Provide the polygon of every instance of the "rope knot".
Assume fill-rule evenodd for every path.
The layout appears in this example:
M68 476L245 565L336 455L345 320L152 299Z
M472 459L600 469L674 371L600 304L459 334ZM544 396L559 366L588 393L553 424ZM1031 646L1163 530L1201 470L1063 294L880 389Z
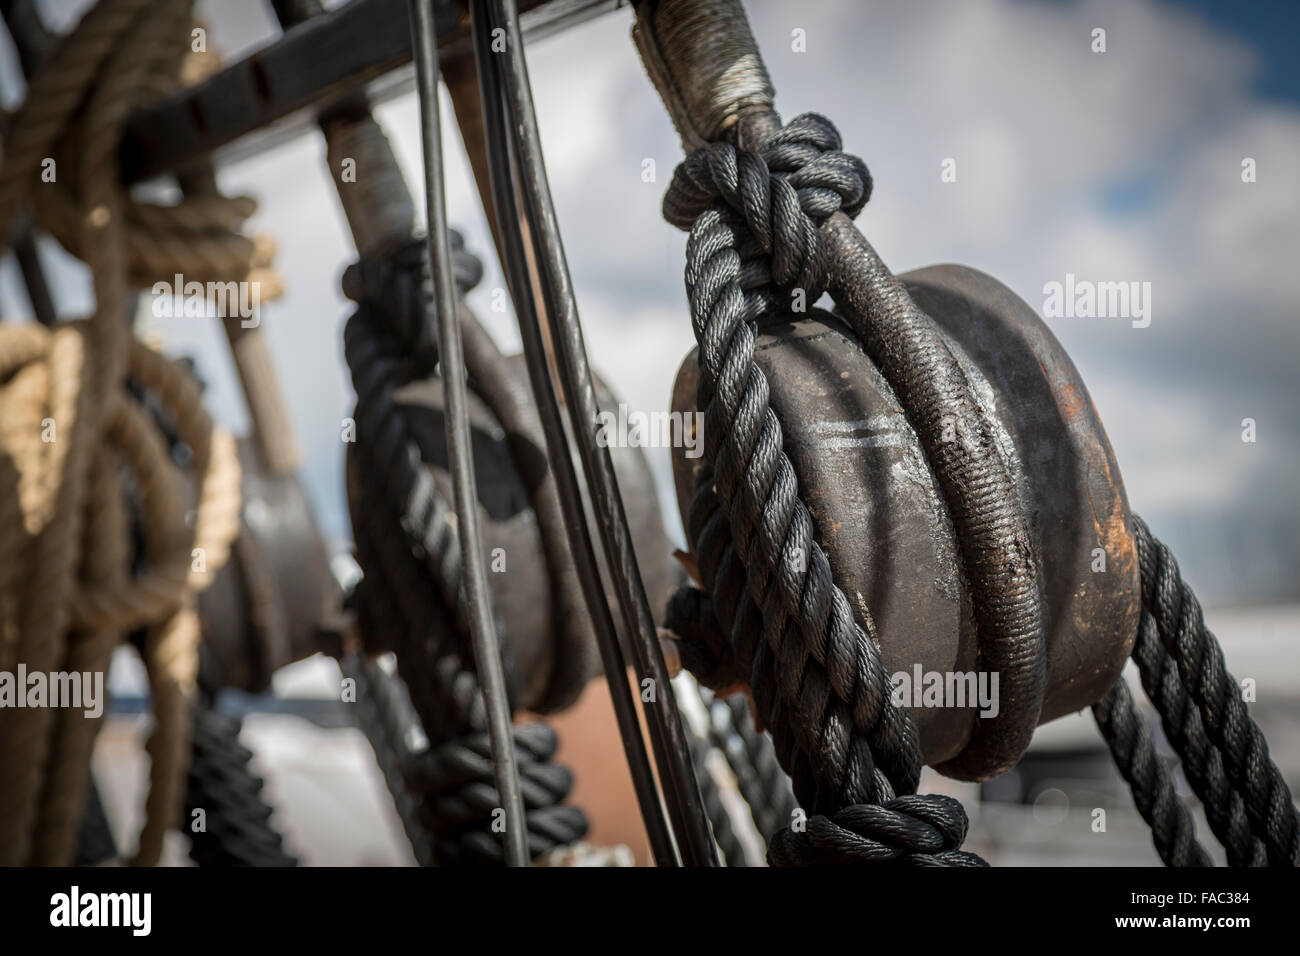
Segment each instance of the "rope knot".
M676 591L669 600L664 621L665 626L679 641L682 666L692 674L701 685L716 691L744 682L745 676L740 673L729 637L720 627L713 611L711 597L704 591L694 587L683 587Z
M911 866L986 866L978 856L959 849L966 835L968 817L959 801L943 795L908 795L896 798L881 805L859 804L846 807L829 817L817 815L808 819L806 829L800 833L787 828L774 835L769 848L769 861L774 866L855 866L870 863L895 863Z
M765 286L784 291L802 289L808 304L820 297L825 287L825 257L818 227L838 210L854 217L865 204L871 192L871 177L863 160L841 151L841 137L831 121L811 112L796 118L755 152L718 142L698 149L677 167L662 206L666 220L682 229L691 229L705 210L715 205L722 221L742 234L736 246L746 269L746 291Z
M410 360L415 371L420 375L430 374L437 365L437 342L432 310L432 282L428 266L427 243L423 237L416 237L397 248L362 256L345 270L341 286L345 296L362 306L362 312L392 339L392 345L400 349ZM453 275L458 297L462 297L482 280L483 268L481 260L464 247L463 237L455 230L449 230L452 252Z

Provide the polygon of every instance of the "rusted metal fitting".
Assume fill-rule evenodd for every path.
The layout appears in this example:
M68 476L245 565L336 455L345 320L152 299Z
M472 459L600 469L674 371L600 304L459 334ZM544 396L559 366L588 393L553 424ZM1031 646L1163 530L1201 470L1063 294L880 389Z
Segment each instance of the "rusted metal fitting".
M221 668L222 683L254 694L268 689L274 670L317 652L321 627L338 618L341 594L330 568L328 553L302 485L295 475L277 475L266 466L251 439L239 441L239 455L243 477L241 527L229 560L198 598L205 643L211 647Z
M994 674L983 673L971 593L950 514L916 432L889 384L839 317L814 309L760 321L755 360L768 379L771 405L782 423L784 443L835 576L860 623L873 620L886 670L894 679L897 701L913 709L925 763L941 766L963 753L975 725L1002 707ZM1039 724L1087 706L1101 697L1118 678L1136 635L1140 596L1135 548L1123 486L1111 447L1078 372L1055 337L1031 308L1001 283L973 269L945 264L899 276L915 303L932 317L962 367L1011 470L1039 560L1047 676ZM693 352L680 368L673 391L673 411L694 411L698 371ZM685 523L697 464L678 449L673 458L678 503ZM966 767L962 775L981 778L997 770Z

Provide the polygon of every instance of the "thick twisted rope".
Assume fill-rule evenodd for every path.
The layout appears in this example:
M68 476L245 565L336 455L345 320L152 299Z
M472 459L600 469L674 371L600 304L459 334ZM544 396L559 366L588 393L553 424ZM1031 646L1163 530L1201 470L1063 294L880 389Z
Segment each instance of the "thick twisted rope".
M410 758L405 776L409 787L424 798L418 813L434 834L438 862L443 865L503 864L503 845L492 829L494 823L503 824L501 802L496 788L490 743L486 731L456 737ZM534 723L512 727L527 822L529 856L534 859L558 847L576 843L588 833L586 817L578 808L562 804L574 784L570 770L552 760L559 743L555 732L544 724Z
M1212 831L1225 848L1229 866L1263 866L1267 860L1263 845L1253 834L1242 797L1225 774L1222 755L1206 735L1200 712L1183 688L1177 667L1160 642L1154 617L1144 609L1132 655L1137 665L1144 690L1160 715L1165 736L1179 757L1185 776L1203 806Z
M134 862L154 863L180 806L197 664L198 632L192 597L221 565L239 525L239 469L232 442L214 430L191 379L180 367L131 341L126 306L128 281L171 281L176 260L153 263L134 252L130 222L137 205L123 193L117 167L118 132L127 112L157 90L160 75L174 77L190 19L189 3L103 0L49 56L32 80L25 103L6 125L0 185L0 232L15 217L25 197L34 201L39 218L91 267L97 304L95 318L46 330L12 326L0 331L0 437L10 468L0 470L0 609L4 613L0 667L23 662L30 671L105 670L113 646L124 632L147 627L145 660L153 692L156 726L147 746L152 761L146 821ZM0 862L70 862L89 778L86 769L98 724L79 711L30 708L0 714ZM198 490L192 494L145 413L124 387L128 376L156 397L193 453L190 466ZM144 531L141 574L128 576L132 548L122 495L137 498ZM248 252L219 262L220 279L245 278L253 264L252 244L227 230L228 245ZM154 238L161 247L194 238L188 226ZM55 182L41 180L45 158L62 157ZM183 519L189 505L197 505L192 526ZM203 259L204 242L195 240L197 264ZM186 222L184 209L175 209L174 222Z
M239 742L240 721L206 704L195 709L191 759L187 775L186 810L191 816L196 808L204 811L205 829L190 833L190 856L199 866L294 866L296 861L284 850L281 836L271 824L272 809L262 798L263 780L251 771L252 752Z
M191 758L187 773L184 811L190 843L189 856L199 866L295 866L297 861L284 850L282 838L271 822L273 811L263 798L263 780L252 770L253 753L240 743L241 720L217 710L216 701L221 685L220 666L210 649L201 648L198 682L198 699L194 707ZM194 829L195 810L203 810L205 828Z
M882 805L861 804L845 808L829 817L818 815L807 819L805 831L786 829L774 834L769 845L769 862L774 866L853 866L886 862L909 866L951 866L980 867L988 865L977 855L959 849L966 836L967 818L960 802L950 797L935 795L897 797Z
M93 162L116 169L117 129L132 108L175 87L189 46L191 0L104 0L91 9L73 32L59 41L31 80L23 109L9 121L4 138L6 175L0 185L0 221L8 222L24 200L33 202L41 224L73 254L88 261L83 218L88 208L83 180L65 171L84 169ZM268 237L246 238L236 231L257 207L250 197L213 197L164 206L123 196L114 233L130 282L146 286L179 273L201 282L246 278L267 284L267 299L280 280L268 268L274 249ZM78 124L87 111L90 92L101 87L98 106L101 116L100 139ZM132 71L123 70L120 50L124 37L152 35L136 44ZM55 159L56 178L51 183L40 180L46 159Z
M821 815L817 830L773 840L770 859L795 863L815 858L793 849L816 837L819 853L837 845L848 854L865 839L853 825L903 841L916 836L915 850L932 862L958 862L951 839L966 832L961 806L914 797L890 805L891 825L854 812L857 804L882 804L915 792L920 766L916 729L908 711L893 706L869 619L860 626L836 583L798 489L793 466L783 451L780 425L770 407L767 380L754 361L755 319L783 305L784 295L800 289L810 304L824 291L827 266L818 226L837 210L855 216L869 196L870 178L862 161L841 152L838 133L825 118L805 114L771 137L757 154L720 143L695 151L677 170L663 205L667 220L689 230L686 285L699 352L699 402L705 409L706 464L698 473L688 528L717 623L729 637L737 673L748 678L757 706L801 800ZM913 827L898 825L896 819L922 807L935 807ZM897 859L900 853L856 852L855 861Z
M1133 518L1142 583L1142 603L1162 647L1177 668L1180 690L1168 692L1174 700L1165 702L1170 717L1177 707L1185 707L1184 696L1196 705L1204 732L1217 752L1225 778L1240 796L1254 836L1263 843L1270 865L1300 866L1300 819L1287 784L1271 758L1263 734L1248 713L1239 685L1226 668L1222 650L1215 636L1207 629L1198 600L1180 575L1176 562L1167 547L1153 537L1141 518ZM1253 858L1253 851L1240 835L1239 826L1230 816L1221 825L1233 827L1232 844L1239 859ZM1229 816L1235 810L1230 798L1223 804ZM1152 627L1144 622L1143 630L1150 642ZM1146 649L1149 661L1155 651Z
M400 778L399 795L412 801L410 822L417 822L430 850L421 861L442 865L503 863L502 844L491 828L501 801L496 791L483 700L474 673L455 652L448 633L454 626L440 605L412 595L397 582L380 580L392 567L378 560L358 533L358 557L369 576L359 582L353 598L362 632L397 635L399 669L410 688L410 697L430 744L427 750L410 754L405 744L399 752L377 754L383 765L391 761ZM569 771L551 760L555 749L555 734L541 724L513 728L532 856L578 840L586 833L586 820L580 810L562 805L573 785ZM422 604L429 616L412 619L412 609ZM384 733L389 740L395 739L398 727L388 726ZM391 707L378 715L395 716Z
M1111 751L1121 775L1129 784L1139 813L1152 829L1153 841L1162 860L1168 866L1212 866L1211 859L1196 840L1194 822L1190 813L1175 791L1172 779L1158 758L1146 723L1137 712L1127 685L1122 678L1092 709L1097 724Z
M502 863L503 850L499 835L491 829L502 803L495 787L483 699L472 667L460 584L460 554L451 511L423 464L424 456L395 393L399 387L431 373L437 356L415 344L429 341L411 319L425 315L423 300L414 304L372 295L377 286L404 295L423 295L420 284L368 282L362 277L359 307L345 328L345 352L357 396L357 442L349 451L363 500L351 510L358 560L365 573L353 596L363 634L394 635L399 669L430 744L428 751L403 761L404 789L417 798L415 814L431 837L433 859L440 864ZM573 783L568 770L553 762L554 733L540 724L514 728L530 853L535 856L583 837L587 821L578 809L562 805ZM462 288L476 281L481 271L476 260L456 267Z
M731 815L722 798L721 789L708 764L708 756L711 751L709 741L688 730L687 739L691 757L699 784L705 814L708 819L711 835L727 867L747 867L748 863L744 849L736 833Z
M861 162L838 152L838 136L824 119L803 116L770 141L764 155L802 137L825 151L822 159L791 175L773 175L763 156L720 144L693 153L677 171L665 201L665 217L679 226L693 219L687 247L686 285L699 352L699 403L705 407L705 441L712 470L697 481L697 500L712 489L723 512L736 554L750 574L747 590L762 613L763 646L752 647L753 634L731 634L740 673L754 670L755 691L775 680L781 700L789 709L809 708L793 729L827 801L841 806L865 799L879 800L914 789L919 772L915 730L908 712L890 707L886 676L870 637L857 624L815 537L811 517L799 497L793 467L782 450L781 427L769 405L766 379L753 361L754 331L749 323L777 306L776 288L800 288L815 301L823 288L825 271L817 224L841 207L855 215L867 198L869 178ZM700 541L700 568L706 589L714 593L720 558ZM693 217L704 197L719 197ZM692 513L691 531L703 531ZM877 772L873 752L885 765Z
M459 539L452 518L454 512L422 463L422 452L394 395L399 388L431 373L438 362L433 341L421 327L425 301L418 300L424 289L401 280L389 260L363 260L362 279L358 282L359 308L344 329L344 350L357 398L354 417L358 433L356 465L367 478L361 489L379 519L368 523L378 529L398 529L409 551L425 561L428 578L438 587L445 606L460 609L464 603L461 583ZM476 283L482 271L477 259L463 249L463 240L453 232L454 259L457 284L462 291Z
M432 836L417 815L418 799L408 790L404 774L406 757L412 746L412 730L420 724L404 685L396 676L385 672L378 661L359 653L349 653L339 662L342 673L356 682L357 723L370 744L417 864L431 867L435 862Z

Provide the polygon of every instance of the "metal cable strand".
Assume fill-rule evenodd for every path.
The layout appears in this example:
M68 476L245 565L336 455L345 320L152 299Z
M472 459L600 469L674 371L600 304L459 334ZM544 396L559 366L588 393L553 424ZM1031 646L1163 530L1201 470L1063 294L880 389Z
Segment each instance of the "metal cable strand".
M834 811L854 803L884 801L915 790L920 768L915 726L908 711L891 706L885 672L871 638L858 625L815 538L811 516L799 497L793 466L782 450L781 426L769 406L767 380L753 360L755 332L749 323L776 306L777 290L802 289L814 302L824 287L825 266L818 225L841 207L855 215L867 199L870 178L862 161L839 152L839 135L825 119L811 115L797 118L755 154L719 143L693 153L677 170L663 205L666 218L678 226L692 224L687 246L686 285L699 352L699 402L705 406L705 437L713 469L696 482L697 499L714 493L727 516L733 544L749 575L748 592L761 607L765 652L756 649L751 658L736 647L741 674L752 669L755 690L775 685L784 707L768 707L762 716L778 738L787 727L811 765L818 792L800 795L815 810ZM767 159L776 160L788 146L812 147L817 156L792 173L771 174ZM716 553L703 549L698 555L704 585L713 592L719 569ZM714 199L701 213L702 198Z
M673 838L639 721L636 702L627 679L627 657L616 629L588 523L585 504L564 422L541 325L524 228L530 221L516 186L518 167L514 161L502 65L493 48L492 15L482 0L472 5L472 31L493 205L502 262L515 306L530 386L541 425L550 472L554 477L562 525L608 682L615 716L641 814L657 866L678 866L683 856Z
M521 795L511 730L512 707L498 640L485 564L469 415L469 396L464 374L464 356L447 223L438 88L440 74L433 0L408 0L412 39L412 57L416 70L423 163L427 240L434 291L433 306L424 313L436 325L439 351L443 366L442 389L445 406L444 430L450 476L457 513L457 532L465 558L461 566L465 603L463 615L471 640L475 665L487 709L488 729L493 745L496 779L506 819L504 841L506 862L513 867L529 865L524 804Z
M967 817L959 801L942 795L897 797L882 805L863 804L845 808L829 818L819 815L809 818L805 830L798 832L786 828L774 835L769 845L768 858L771 866L846 867L877 863L892 863L905 866L984 867L988 865L977 855L958 849L966 836Z
M1146 723L1137 712L1126 682L1121 679L1092 709L1098 728L1109 747L1121 774L1129 784L1139 812L1151 828L1153 841L1161 858L1167 866L1213 866L1209 856L1196 840L1194 822L1189 810L1176 794L1171 777L1159 760Z
M186 822L192 821L194 809L203 809L206 830L188 833L191 841L190 856L199 866L295 866L297 861L284 850L281 837L271 824L272 809L262 798L263 780L251 771L252 752L239 742L240 721L201 704L195 709L191 760L188 772L185 806Z
M1253 831L1265 845L1270 865L1300 865L1300 821L1286 781L1270 758L1264 736L1249 715L1236 680L1226 670L1221 645L1205 625L1201 609L1191 589L1184 583L1170 550L1153 537L1145 523L1134 514L1133 521L1142 581L1143 608L1153 616L1161 643L1177 666L1184 690L1198 706L1206 733L1220 754L1227 777L1242 796Z
M476 0L473 18L476 46L484 72L495 72L500 95L494 105L492 96L483 96L485 113L498 115L488 122L490 142L498 141L504 112L509 117L509 154L516 162L518 194L533 247L536 285L545 303L547 336L558 382L568 409L572 436L587 480L588 493L617 601L639 673L655 681L660 707L641 702L681 859L687 865L717 866L717 857L705 823L686 738L645 591L609 449L599 441L594 426L600 411L576 302L547 177L515 0ZM520 310L525 349L536 357L530 364L530 378L541 356L535 347L540 336L524 329L536 315ZM496 64L495 71L483 62L484 39L491 43L486 26L504 29L507 42L499 56L491 45L485 59ZM512 290L517 306L528 287L512 281ZM623 674L606 670L612 685ZM503 210L504 196L495 200L496 209Z
M1206 735L1199 711L1184 689L1175 664L1160 642L1154 617L1144 610L1132 656L1137 665L1144 690L1160 715L1165 735L1178 755L1185 775L1203 806L1211 829L1225 848L1229 866L1263 866L1268 862L1263 844L1253 835L1242 798L1225 774L1222 756Z

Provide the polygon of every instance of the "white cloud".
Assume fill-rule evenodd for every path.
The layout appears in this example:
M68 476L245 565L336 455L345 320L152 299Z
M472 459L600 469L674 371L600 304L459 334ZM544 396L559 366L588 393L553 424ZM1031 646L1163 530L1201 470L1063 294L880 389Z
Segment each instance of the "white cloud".
M1134 505L1189 554L1183 565L1222 596L1248 590L1259 566L1300 555L1300 501L1288 476L1300 469L1300 420L1295 411L1294 369L1300 358L1296 261L1300 261L1300 112L1254 99L1249 86L1258 66L1253 51L1187 12L1158 2L1033 3L1005 0L845 3L747 3L786 118L808 109L828 114L873 171L877 189L859 223L892 267L900 271L934 262L961 261L991 272L1038 307L1044 282L1074 273L1082 278L1152 281L1156 317L1148 330L1111 322L1058 320L1052 324L1089 384L1120 457ZM673 373L691 341L682 285L684 237L659 219L659 205L681 148L628 37L632 12L623 9L529 46L528 56L552 184L595 367L635 405L665 403ZM274 308L268 327L322 507L341 516L341 453L336 420L348 403L338 335L347 308L336 282L350 251L315 138L230 168L222 181L255 192L263 202L259 223L278 237L290 294ZM451 214L490 268L472 301L501 343L518 345L509 317L488 311L488 291L502 284L456 134L447 133ZM415 105L410 97L379 110L412 182L419 160ZM1213 546L1233 529L1260 526L1274 533L1263 554L1238 541L1219 562ZM244 45L265 23L237 30L223 19L249 15L243 2L224 12L209 6L215 34ZM1239 422L1246 415L1259 419L1259 445L1242 448ZM1246 155L1258 160L1258 183L1242 184L1239 164ZM1094 55L1088 47L1093 26L1107 29L1108 52ZM806 29L808 53L790 51L790 30ZM940 162L957 159L958 182L940 182ZM656 160L657 183L640 180L645 158ZM1131 208L1113 199L1118 189L1142 200Z

